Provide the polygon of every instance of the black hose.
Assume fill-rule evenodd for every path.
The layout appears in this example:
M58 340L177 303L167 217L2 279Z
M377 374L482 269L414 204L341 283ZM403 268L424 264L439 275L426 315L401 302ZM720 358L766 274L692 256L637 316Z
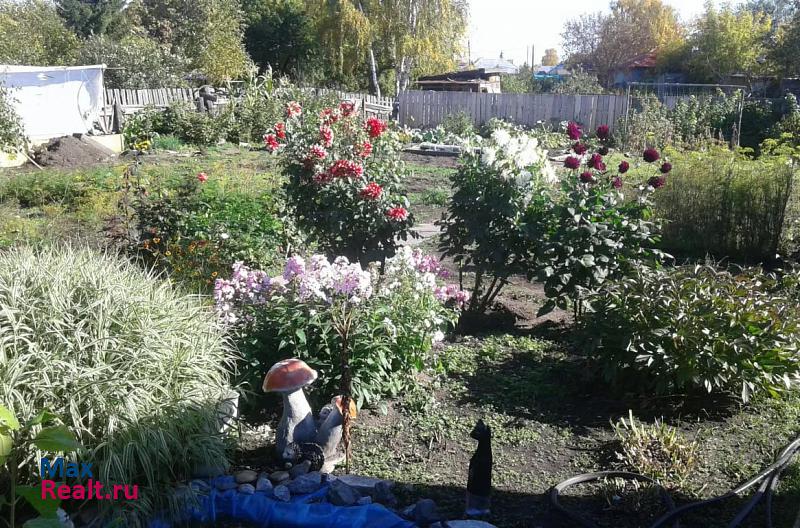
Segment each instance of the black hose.
M774 528L772 517L772 507L773 495L782 474L788 467L794 457L800 454L800 435L780 452L773 463L753 477L723 495L677 507L667 491L654 480L641 474L617 471L608 471L589 473L572 477L558 484L552 488L549 496L551 504L556 510L576 523L582 528L600 528L597 524L583 516L564 507L560 502L560 496L566 489L578 485L610 478L618 478L649 483L657 488L667 511L648 528L664 528L670 524L674 528L679 528L679 519L688 512L703 508L737 496L757 484L758 488L746 505L740 509L735 518L728 524L728 528L739 528L766 496L766 528ZM794 527L800 528L800 509Z

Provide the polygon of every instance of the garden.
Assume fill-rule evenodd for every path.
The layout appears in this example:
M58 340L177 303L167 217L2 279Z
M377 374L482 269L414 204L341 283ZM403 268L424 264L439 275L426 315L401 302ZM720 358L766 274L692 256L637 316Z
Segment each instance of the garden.
M227 526L313 526L314 515L339 519L337 526L458 526L468 513L498 527L650 526L676 508L725 495L681 516L685 526L799 526L800 466L787 450L800 429L800 299L797 105L790 105L755 149L730 147L700 125L688 131L685 108L669 114L641 109L624 133L616 122L590 129L577 122L556 123L529 130L495 119L479 130L456 115L439 131L405 130L385 118L367 115L352 102L315 97L287 82L251 78L240 101L214 116L174 105L163 111L145 108L125 124L126 154L112 162L67 168L11 169L0 172L0 517L9 527L211 525L231 513ZM125 491L125 500L96 500L73 493L88 480ZM461 156L435 156L405 149L418 140L458 144ZM766 499L751 505L748 492L727 497L729 490L771 468L752 490ZM47 479L74 491L42 501ZM574 476L588 474L585 481L558 486Z

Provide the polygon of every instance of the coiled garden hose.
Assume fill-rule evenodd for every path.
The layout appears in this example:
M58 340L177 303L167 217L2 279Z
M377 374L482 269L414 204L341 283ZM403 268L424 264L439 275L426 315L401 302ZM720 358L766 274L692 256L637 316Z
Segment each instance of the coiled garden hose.
M618 478L649 483L657 488L664 504L668 511L656 520L649 528L664 528L671 524L672 528L680 528L679 519L687 513L737 496L758 484L757 490L748 502L739 511L734 519L728 524L728 528L739 528L761 501L765 499L766 524L767 528L774 528L772 513L773 493L783 472L787 469L794 457L800 454L800 435L781 451L773 463L753 477L723 495L677 507L667 491L655 481L641 474L617 471L607 471L582 474L563 481L552 488L550 494L550 501L555 510L577 523L581 528L600 528L597 524L583 516L564 507L560 502L560 497L569 487L610 478ZM800 528L800 510L793 527Z

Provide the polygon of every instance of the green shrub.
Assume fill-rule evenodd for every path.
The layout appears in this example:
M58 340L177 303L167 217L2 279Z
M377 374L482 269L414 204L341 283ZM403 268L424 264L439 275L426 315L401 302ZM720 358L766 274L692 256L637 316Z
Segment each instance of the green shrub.
M24 127L21 119L12 105L12 96L9 90L0 82L0 152L8 152L13 153L17 150L27 147L27 137L25 136Z
M471 116L465 112L461 111L460 112L449 114L443 119L441 125L445 132L454 135L466 138L470 137L476 134L476 130Z
M172 278L194 288L207 289L220 274L227 274L233 263L239 261L269 270L274 268L279 258L286 254L288 241L284 224L280 217L280 205L269 192L251 194L233 191L225 192L215 177L204 175L187 176L176 190L154 188L145 195L140 193L134 205L138 223L138 238L132 242L134 250L142 252L148 262L169 271ZM206 184L200 181L198 176L209 179Z
M428 189L422 193L420 201L423 205L434 206L432 205L441 206L446 206L449 199L449 193L446 189L438 188Z
M765 155L755 160L731 152L723 148L715 148L704 152L670 153L674 168L665 185L654 197L656 214L663 219L661 249L680 257L704 257L709 254L718 259L727 258L748 262L772 261L780 249L786 209L792 195L795 172L785 157Z
M240 336L240 348L247 357L249 379L256 384L272 364L288 357L300 357L320 372L320 380L312 390L321 390L325 399L341 393L342 351L347 349L353 394L359 404L375 403L384 397L397 395L413 381L411 374L429 364L431 346L444 337L443 331L454 322L464 299L457 287L437 285L437 276L442 271L436 259L404 246L385 262L384 274L380 275L373 266L366 270L340 256L331 263L322 255L315 255L307 260L296 256L287 260L283 274L276 277L236 264L230 279L217 281L214 294L222 319L236 328Z
M152 145L155 150L166 150L177 151L186 145L181 139L173 135L156 135L152 141Z
M592 341L592 353L607 380L621 384L626 388L665 394L702 389L709 392L730 391L738 393L745 402L754 394L761 393L777 396L800 380L800 304L796 295L797 273L782 278L753 269L719 270L710 264L667 269L637 268L628 276L606 287L605 292L594 299L595 314L588 320L586 328Z
M167 134L176 136L185 142L199 146L208 146L216 144L225 137L228 126L229 113L224 112L219 115L213 115L207 112L198 112L192 103L174 103L165 109L160 119L159 126L154 130L160 134Z
M229 392L228 376L234 355L213 313L197 298L184 295L125 260L83 249L51 248L37 252L25 247L11 252L0 252L0 403L10 409L23 423L42 410L54 411L87 449L81 459L92 462L95 480L108 487L114 484L139 484L140 500L127 502L97 501L104 514L124 518L122 526L143 526L152 513L177 507L170 490L176 481L190 477L193 467L227 463L225 440L217 434L217 404ZM32 448L26 454L21 478L36 481L38 453Z
M22 172L14 173L0 180L0 203L13 200L23 207L29 207L53 204L59 204L69 207L75 206L88 195L98 190L113 190L116 184L116 176L113 171L106 168L102 168L79 173L65 172L50 169L34 172Z

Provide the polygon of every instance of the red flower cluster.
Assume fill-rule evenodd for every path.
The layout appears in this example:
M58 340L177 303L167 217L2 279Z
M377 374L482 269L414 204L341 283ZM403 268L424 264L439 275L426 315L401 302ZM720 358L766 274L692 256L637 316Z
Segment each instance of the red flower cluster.
M359 193L360 196L365 199L376 200L381 196L383 191L382 187L378 184L374 182L369 182Z
M672 169L672 164L668 162L664 162L660 168L661 173L664 174L668 174Z
M355 113L355 103L351 101L342 101L339 106L339 109L342 114L342 116L346 118L349 117Z
M662 175L663 176L655 176L651 177L648 181L648 185L649 185L655 189L656 189L660 188L664 186L666 182L666 178Z
M622 188L623 184L622 178L620 176L616 176L616 177L612 179L612 186L617 189L618 189Z
M325 108L320 112L320 116L322 120L326 125L330 125L334 124L338 121L340 117L339 113L335 110L330 108Z
M408 211L404 207L398 206L390 208L386 213L386 216L393 220L400 221L406 220L408 216Z
M564 161L564 166L569 169L578 169L580 166L580 159L574 156L568 156Z
M286 139L286 128L284 123L283 122L279 122L275 124L274 129L275 135L280 139Z
M281 146L277 138L274 134L264 134L263 138L266 148L271 152L276 151Z
M578 142L573 145L573 150L577 155L581 156L586 153L588 149L587 145L583 143Z
M327 151L322 146L318 145L311 146L307 155L305 159L307 165L311 166L315 162L327 158Z
M200 172L197 174L197 178L200 183L205 183L208 179L208 177L206 173L204 172Z
M570 121L567 126L567 134L570 139L576 141L580 139L582 135L582 131L581 126L574 122Z
M348 177L359 178L363 175L364 167L356 162L349 160L340 159L333 164L328 171L331 177L336 178L346 178Z
M296 101L290 101L287 105L286 112L288 118L292 118L298 116L302 114L302 107L300 103Z
M361 145L356 147L357 155L363 158L367 158L372 154L373 148L372 144L368 141L364 141Z
M643 153L643 158L646 162L651 163L656 161L661 158L657 149L651 148L646 148Z
M371 138L376 138L380 136L387 128L387 124L383 121L375 117L370 117L365 124L365 128L367 132Z
M590 183L594 182L594 176L592 172L590 171L584 171L584 172L580 174L580 181L583 183Z
M324 147L329 148L333 145L333 130L328 126L324 125L319 128L320 141Z
M618 170L620 174L624 174L625 173L629 170L630 166L630 165L627 161L623 160L624 161L621 161L618 167Z
M593 153L587 162L587 166L601 172L605 171L606 167L605 163L603 161L603 157L598 153Z
M605 140L609 138L610 130L610 129L608 125L601 125L597 128L596 133L597 137L601 140Z

